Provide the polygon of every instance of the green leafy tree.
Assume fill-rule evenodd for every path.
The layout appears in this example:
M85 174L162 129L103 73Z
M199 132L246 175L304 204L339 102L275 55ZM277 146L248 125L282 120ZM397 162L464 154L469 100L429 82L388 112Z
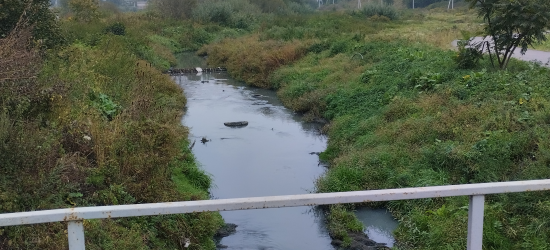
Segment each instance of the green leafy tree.
M499 65L500 69L505 69L517 47L521 47L521 53L524 54L527 50L529 46L546 40L545 32L550 22L550 1L546 0L465 0L470 3L470 8L477 8L479 16L483 17L486 23L485 30L485 34L491 38L493 43L494 53Z
M99 18L99 14L98 10L99 6L97 1L95 0L69 0L69 8L73 11L75 15L75 19L82 22L90 22Z
M55 15L50 9L50 0L0 0L0 39L8 37L15 27L19 24L19 27L27 26L28 27L32 27L32 39L36 44L46 48L51 48L62 44L64 41L59 28Z

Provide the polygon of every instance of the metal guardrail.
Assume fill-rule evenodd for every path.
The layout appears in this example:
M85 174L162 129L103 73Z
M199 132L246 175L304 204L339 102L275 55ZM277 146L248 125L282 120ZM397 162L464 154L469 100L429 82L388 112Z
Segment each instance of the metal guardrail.
M0 214L0 226L8 226L68 221L68 237L70 250L85 250L85 244L83 220L143 216L174 214L213 211L222 211L287 207L321 205L345 203L356 203L443 197L460 196L469 196L467 250L482 250L483 220L485 195L492 194L550 190L550 179L539 180L473 184L408 188L348 192L309 194L229 199L141 204L110 206L87 207Z

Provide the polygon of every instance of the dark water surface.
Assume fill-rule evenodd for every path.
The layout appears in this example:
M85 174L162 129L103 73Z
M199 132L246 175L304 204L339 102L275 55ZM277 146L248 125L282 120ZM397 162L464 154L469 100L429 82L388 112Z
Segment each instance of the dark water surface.
M210 74L175 76L174 80L184 89L188 101L186 114L183 118L183 124L190 128L190 142L196 141L193 152L205 171L212 175L214 186L210 191L215 199L300 194L313 192L315 180L325 172L325 167L319 163L318 155L311 153L324 151L326 144L326 137L318 132L320 124L304 123L299 116L284 108L276 96L274 91L248 87L232 79L225 73L214 73ZM221 243L230 249L325 250L333 249L321 215L311 207L293 207L256 210L230 211L220 213L226 222L238 225L236 233L223 239ZM249 121L248 126L240 128L225 127L223 123L232 121ZM393 243L393 237L387 238L379 237L375 239L380 242ZM374 216L393 221L390 215L378 213ZM192 64L200 66L201 61L195 58ZM201 143L203 137L210 141ZM194 67L189 64L181 67ZM385 223L383 220L376 223Z
M215 186L211 191L214 198L235 198L309 193L313 190L315 179L324 173L324 167L319 165L318 155L309 153L324 151L327 139L317 131L320 125L300 122L300 117L285 109L280 103L272 91L248 88L232 80L216 81L212 78L229 79L227 75L223 73L198 76L179 76L174 79L184 88L188 101L188 110L182 122L190 128L190 139L196 142L193 152L204 169L212 175ZM311 207L296 207L271 209L221 212L225 222L238 224L237 233L223 239L221 243L232 249L332 249L329 236L323 226L322 220L313 212ZM248 121L249 125L242 128L228 128L222 123L231 121ZM203 143L199 141L204 137L210 141ZM209 82L202 83L207 78Z
M380 243L386 243L388 247L393 247L394 243L393 231L397 230L398 222L391 216L390 212L385 209L359 208L355 213L358 219L363 223L364 227L364 231L370 239Z

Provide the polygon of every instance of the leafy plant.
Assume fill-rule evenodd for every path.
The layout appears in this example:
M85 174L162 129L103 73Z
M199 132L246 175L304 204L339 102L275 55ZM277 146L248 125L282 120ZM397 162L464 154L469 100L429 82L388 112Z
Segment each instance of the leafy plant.
M472 44L473 38L466 40L461 40L457 41L458 52L454 58L453 58L457 65L461 69L469 69L477 67L479 63L479 61L483 56L483 52L481 51L482 43Z
M90 94L90 98L93 103L94 106L100 111L102 115L110 121L121 111L122 107L114 102L106 95L102 93L100 93L96 96L94 93Z
M115 23L109 26L105 29L105 32L114 34L115 35L123 36L125 35L125 31L126 29L124 24L120 22L115 22Z
M99 6L97 1L93 0L69 0L69 8L73 11L75 15L75 19L82 22L90 22L98 19L99 18L99 14L98 10Z
M443 79L441 73L435 73L427 72L413 78L412 81L413 84L415 89L424 90L422 91L431 90L438 85L440 85L443 81Z

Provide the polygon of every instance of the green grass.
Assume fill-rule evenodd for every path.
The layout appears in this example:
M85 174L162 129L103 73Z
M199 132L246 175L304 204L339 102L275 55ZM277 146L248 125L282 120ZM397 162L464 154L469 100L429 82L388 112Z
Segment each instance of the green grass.
M550 51L550 41L548 39L550 36L548 35L546 35L546 38L547 40L538 44L534 44L533 49L543 51ZM545 63L547 62L542 62Z
M547 84L550 74L547 68L514 60L506 72L494 69L486 56L473 69L460 69L455 61L457 51L447 50L451 40L461 38L461 28L475 33L475 13L467 11L447 12L429 10L405 15L397 21L366 20L352 14L332 13L285 21L294 25L284 29L276 22L258 35L260 39L245 37L240 41L253 41L253 46L239 47L239 53L226 53L231 43L221 43L207 47L210 59L230 62L237 58L246 65L235 66L233 73L253 85L276 89L280 98L286 106L305 115L306 120L322 116L332 122L325 128L329 137L328 147L320 157L331 162L328 173L316 181L318 192L334 192L537 179L549 178L547 139L550 135L548 110L550 106L550 97ZM396 234L400 249L462 249L466 244L467 198L457 197L378 203L371 206L387 206L401 222ZM549 216L541 212L548 208L548 192L488 196L485 223L484 247L488 249L544 249L549 247L547 237L550 231L544 222ZM297 44L297 40L305 43L307 52L294 60L270 68L266 81L259 84L255 78L239 73L243 68L252 77L263 69L265 60L253 60L246 55L260 56L256 48L276 42ZM329 221L333 238L346 239L345 233L356 227L340 208L334 208ZM279 52L273 51L260 55L267 58Z

